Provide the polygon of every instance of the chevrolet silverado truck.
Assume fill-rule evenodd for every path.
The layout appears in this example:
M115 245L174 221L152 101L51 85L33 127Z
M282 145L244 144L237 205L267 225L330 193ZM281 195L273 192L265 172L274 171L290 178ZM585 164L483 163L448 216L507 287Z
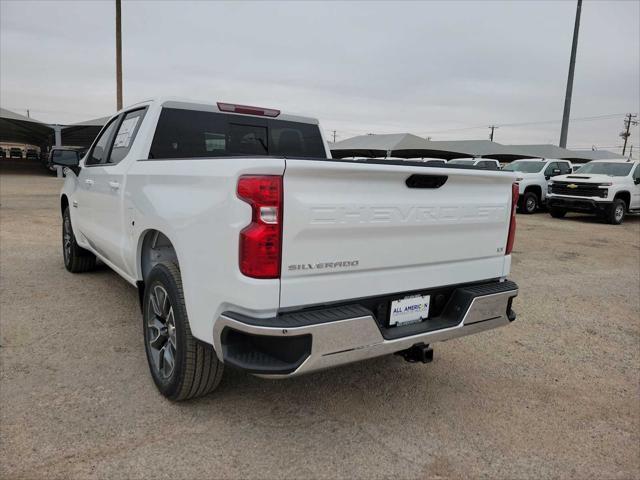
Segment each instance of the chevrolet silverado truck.
M160 393L175 401L207 394L217 387L225 365L266 377L288 377L397 352L410 361L429 361L432 356L431 344L509 324L516 318L511 305L519 290L508 278L516 226L514 211L518 193L512 176L499 172L381 160L349 161L332 159L317 120L272 109L223 103L204 103L164 99L137 104L123 110L108 121L83 158L58 156L52 161L67 168L60 200L64 265L69 272L91 271L98 258L138 289L142 315L142 331L150 373Z
M550 215L555 218L563 218L567 212L576 212L596 214L606 221L611 224L618 225L622 223L627 213L640 213L640 161L622 160L598 160L590 162L581 167L578 173L569 175L557 176L549 183L547 201Z
M548 189L548 181L554 176L572 173L572 165L568 160L546 159L525 159L515 161L504 167L502 171L516 172L518 175L517 180L520 194L518 202L518 209L521 213L528 214L534 214L541 206L546 204L546 196Z

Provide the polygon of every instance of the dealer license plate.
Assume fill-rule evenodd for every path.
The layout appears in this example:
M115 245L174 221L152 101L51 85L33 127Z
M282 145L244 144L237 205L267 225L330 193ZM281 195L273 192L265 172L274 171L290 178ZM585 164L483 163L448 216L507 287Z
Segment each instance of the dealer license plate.
M392 301L390 311L389 326L399 326L414 323L418 323L427 318L429 313L430 301L430 295L416 295Z

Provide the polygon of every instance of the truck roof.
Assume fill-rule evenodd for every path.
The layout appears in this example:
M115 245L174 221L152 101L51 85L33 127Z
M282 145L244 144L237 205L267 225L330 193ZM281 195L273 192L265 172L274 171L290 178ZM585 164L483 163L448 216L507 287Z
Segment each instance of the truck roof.
M277 109L269 107L252 106L212 100L209 102L184 98L174 97L158 97L143 101L127 106L121 111L129 109L136 106L155 104L167 108L177 108L191 110L214 112L233 114L263 118L270 118L281 120L318 125L319 121L315 118L291 113L285 113Z
M635 160L623 158L618 158L620 159L609 159L593 160L586 163L638 163L638 160Z

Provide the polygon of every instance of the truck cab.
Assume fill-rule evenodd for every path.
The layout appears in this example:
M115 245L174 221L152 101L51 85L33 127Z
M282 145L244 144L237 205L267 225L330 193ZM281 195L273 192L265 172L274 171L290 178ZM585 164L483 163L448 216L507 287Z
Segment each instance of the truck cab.
M568 160L554 159L535 158L533 159L527 159L517 160L504 167L502 171L515 172L518 174L517 180L519 188L518 212L526 214L533 214L546 202L546 198L548 183L551 178L560 175L572 173L572 164Z

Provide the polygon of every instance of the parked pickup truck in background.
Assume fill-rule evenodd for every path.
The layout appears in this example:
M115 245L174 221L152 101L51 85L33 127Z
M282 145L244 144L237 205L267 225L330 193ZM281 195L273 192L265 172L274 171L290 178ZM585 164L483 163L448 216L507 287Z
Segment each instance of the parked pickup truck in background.
M611 224L622 224L626 213L640 213L640 166L638 161L622 160L602 160L590 162L581 167L579 173L555 177L549 184L547 199L550 214L556 218L563 218L568 211L596 214Z
M97 257L138 289L141 302L145 346L151 374L161 393L176 401L209 393L219 384L224 364L269 377L286 377L397 352L409 360L429 361L432 343L507 325L516 318L511 306L519 287L508 278L515 232L515 202L519 196L512 174L409 162L332 160L316 119L282 113L278 110L221 103L205 104L174 100L155 100L124 109L107 123L82 160L61 156L56 164L69 167L60 200L64 260L67 271L80 272L93 269Z
M546 159L527 159L525 160L517 160L504 167L503 171L517 172L518 176L517 181L518 182L520 195L518 203L518 209L521 213L530 214L534 213L538 210L540 206L546 204L546 196L548 189L548 181L554 176L572 173L572 165L568 160Z
M500 170L501 167L499 162L493 159L477 158L459 158L457 159L453 159L448 162L450 164L455 165L474 166L482 169L493 170Z

